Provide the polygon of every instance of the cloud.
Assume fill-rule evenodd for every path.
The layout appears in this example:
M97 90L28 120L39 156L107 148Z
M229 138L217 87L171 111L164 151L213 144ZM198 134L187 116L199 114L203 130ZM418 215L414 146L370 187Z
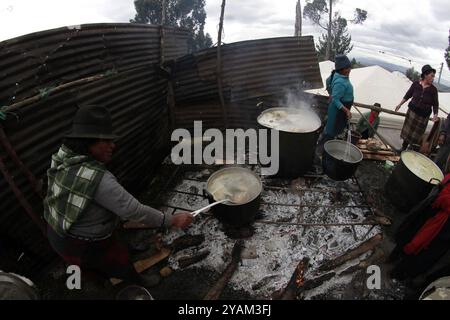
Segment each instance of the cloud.
M129 22L130 18L134 17L134 2L131 0L115 0L114 2L107 0L79 0L75 1L59 0L41 0L37 1L21 0L2 0L0 7L0 41L26 34L39 31L71 25L90 23L121 22Z
M382 55L377 51L386 51L386 57L390 54L439 65L443 58L443 53L448 44L448 30L450 26L450 6L447 0L381 0L376 1L344 0L337 2L335 7L345 18L352 19L355 8L368 10L368 20L362 25L349 24L348 28L354 42L355 47L375 55ZM0 41L28 33L74 24L109 22L127 22L135 16L134 0L41 0L37 1L23 0L0 0ZM244 40L286 36L292 36L294 32L295 8L296 0L242 0L240 1L227 1L225 11L224 37L223 41L227 43ZM216 41L222 0L206 0L207 19L205 29ZM315 36L316 42L323 30L312 25L310 21L303 19L303 34ZM301 0L303 7L307 1ZM399 58L391 57L394 61Z

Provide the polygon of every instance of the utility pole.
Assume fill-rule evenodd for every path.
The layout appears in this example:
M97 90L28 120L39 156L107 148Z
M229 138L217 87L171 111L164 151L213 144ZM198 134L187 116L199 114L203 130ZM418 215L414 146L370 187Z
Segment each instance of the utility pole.
M224 15L224 13L226 4L226 0L222 0L221 11L219 26L218 37L217 48L217 52L216 73L217 81L219 97L222 109L223 118L224 124L224 128L228 128L228 122L226 106L223 93L222 65L221 54L222 38Z
M162 0L161 22L160 33L160 64L163 65L165 61L165 36L164 27L166 23L166 0Z
M295 28L295 32L294 36L299 37L302 35L302 13L300 0L297 1L296 10Z
M166 23L166 16L167 6L167 2L166 0L162 0L162 17L161 22L162 20L161 24L164 26Z
M442 61L439 73L438 82L438 86L440 86L441 77L443 69L443 67L444 63Z
M331 56L331 37L332 19L332 4L333 0L329 0L329 16L328 31L328 35L326 51L325 60L330 60Z

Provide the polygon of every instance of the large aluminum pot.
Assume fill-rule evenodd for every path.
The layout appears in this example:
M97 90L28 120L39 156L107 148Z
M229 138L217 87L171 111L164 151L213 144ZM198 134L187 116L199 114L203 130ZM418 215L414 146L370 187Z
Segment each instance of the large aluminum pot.
M442 172L436 164L424 155L414 151L404 151L401 155L401 159L394 169L385 186L386 197L400 210L406 212L410 211L413 207L426 198L432 188L443 180L444 176Z
M226 202L215 206L211 209L216 217L222 222L226 224L238 227L252 224L259 209L260 203L260 197L262 190L262 183L259 176L252 171L242 167L228 167L214 172L208 179L204 192L210 203L226 199L230 199L232 203Z
M354 145L342 140L329 140L324 145L324 150L322 158L322 165L325 174L334 180L341 181L346 180L352 177L363 158L362 152Z
M39 298L38 294L34 286L31 285L27 279L17 275L0 271L0 300L38 300Z
M280 107L267 109L258 116L257 120L260 126L264 128L279 130L279 170L277 176L287 178L295 178L304 174L311 169L313 163L316 145L320 133L319 130L322 124L320 119L312 110ZM268 150L271 150L270 143Z

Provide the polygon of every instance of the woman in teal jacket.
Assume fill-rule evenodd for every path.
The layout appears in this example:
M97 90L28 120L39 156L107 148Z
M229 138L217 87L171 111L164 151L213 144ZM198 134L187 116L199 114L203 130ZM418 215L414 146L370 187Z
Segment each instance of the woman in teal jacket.
M353 87L349 80L349 76L351 69L351 63L347 56L343 55L337 55L335 59L335 69L327 80L327 90L330 95L330 102L328 108L328 117L327 122L322 140L324 144L328 140L334 139L338 135L342 133L346 126L348 121L351 117L351 112L350 110L354 100Z

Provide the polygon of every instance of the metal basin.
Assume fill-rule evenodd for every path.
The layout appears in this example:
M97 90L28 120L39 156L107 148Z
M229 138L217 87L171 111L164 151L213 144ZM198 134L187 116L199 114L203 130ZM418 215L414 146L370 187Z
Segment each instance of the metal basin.
M325 174L333 180L342 181L346 180L352 177L363 158L362 152L354 145L342 140L332 140L324 143L324 150L322 160L323 169ZM349 152L346 154L347 147Z

